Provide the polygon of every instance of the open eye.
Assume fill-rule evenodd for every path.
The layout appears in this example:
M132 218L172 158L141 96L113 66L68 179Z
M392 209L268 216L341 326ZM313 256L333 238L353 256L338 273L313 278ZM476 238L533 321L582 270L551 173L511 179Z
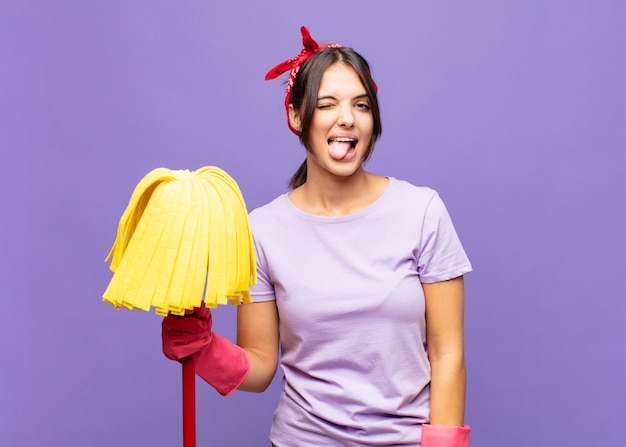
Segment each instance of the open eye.
M369 111L370 109L370 107L368 103L360 101L354 106L358 109L364 111Z

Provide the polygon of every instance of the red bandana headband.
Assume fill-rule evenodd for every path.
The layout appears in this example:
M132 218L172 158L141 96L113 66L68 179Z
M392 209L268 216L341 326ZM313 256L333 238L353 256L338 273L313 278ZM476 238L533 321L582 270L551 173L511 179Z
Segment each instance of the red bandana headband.
M296 135L301 135L298 131L292 127L289 118L289 107L292 89L297 74L302 64L314 54L320 50L327 47L341 47L341 45L332 43L319 45L316 41L311 38L308 28L301 26L301 32L304 47L297 56L280 63L269 71L265 76L265 80L271 80L276 78L287 71L290 71L289 77L287 83L285 103L288 126Z

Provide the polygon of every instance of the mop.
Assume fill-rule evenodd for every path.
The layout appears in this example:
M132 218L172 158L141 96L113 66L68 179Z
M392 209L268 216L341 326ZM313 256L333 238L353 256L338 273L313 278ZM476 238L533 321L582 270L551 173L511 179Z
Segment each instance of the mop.
M207 166L194 171L157 168L147 174L137 185L119 222L116 239L106 261L111 260L110 268L114 274L103 296L104 301L117 307L150 311L153 307L158 315L182 315L202 305L212 308L229 303L235 305L251 302L249 287L256 283L256 262L252 237L249 226L246 206L237 183L222 169L212 166ZM183 447L195 447L195 371L193 357L189 356L182 361L183 377Z

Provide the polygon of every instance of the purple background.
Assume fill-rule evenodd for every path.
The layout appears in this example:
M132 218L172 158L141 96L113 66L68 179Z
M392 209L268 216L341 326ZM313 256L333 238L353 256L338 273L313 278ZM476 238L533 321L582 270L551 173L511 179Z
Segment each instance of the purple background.
M300 51L299 26L306 23L319 42L334 41L354 47L370 61L379 89L385 131L369 165L370 170L438 189L448 206L476 271L467 277L468 423L472 424L472 446L623 446L623 421L626 398L626 288L624 280L626 241L626 3L622 1L535 0L290 2L165 0L7 0L0 2L0 190L2 217L0 272L0 444L8 446L181 446L180 368L160 353L160 318L153 313L118 311L100 300L111 276L104 259L113 241L117 223L135 185L151 169L161 166L177 169L217 165L237 179L250 210L285 192L286 181L305 155L284 123L282 83L262 80L267 69ZM261 394L238 393L227 399L198 382L198 445L265 446L280 383L276 379L268 392ZM216 331L234 338L234 308L216 310Z

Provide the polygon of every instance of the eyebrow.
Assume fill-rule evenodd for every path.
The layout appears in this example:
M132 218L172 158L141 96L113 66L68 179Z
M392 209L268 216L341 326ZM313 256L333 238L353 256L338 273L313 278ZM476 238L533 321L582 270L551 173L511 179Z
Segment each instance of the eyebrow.
M337 98L331 95L325 95L327 96L322 96L317 98L317 101L329 99L336 100ZM364 98L369 99L368 95L366 93L359 95L358 95L351 99L355 100L362 99Z

